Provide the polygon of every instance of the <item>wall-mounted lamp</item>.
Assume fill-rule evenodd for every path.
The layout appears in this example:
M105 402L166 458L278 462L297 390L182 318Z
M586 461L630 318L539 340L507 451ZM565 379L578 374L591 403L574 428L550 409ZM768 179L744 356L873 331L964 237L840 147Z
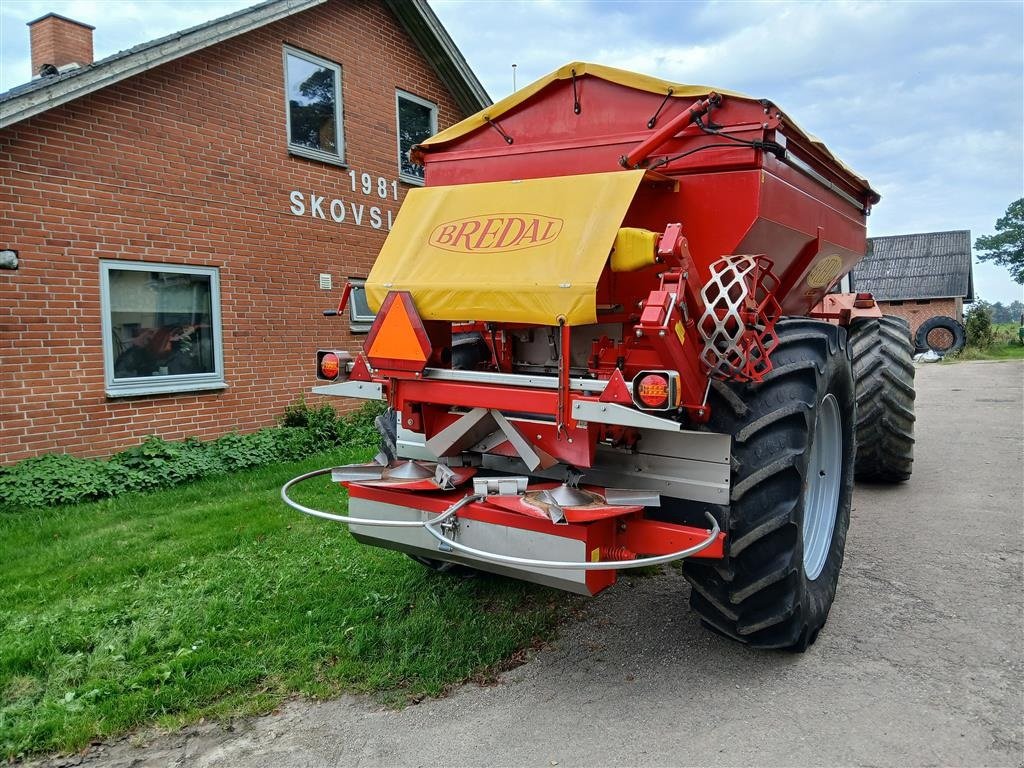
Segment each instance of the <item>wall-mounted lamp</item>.
M4 249L6 250L0 250L0 269L9 269L13 270L17 269L19 265L18 252L14 250Z

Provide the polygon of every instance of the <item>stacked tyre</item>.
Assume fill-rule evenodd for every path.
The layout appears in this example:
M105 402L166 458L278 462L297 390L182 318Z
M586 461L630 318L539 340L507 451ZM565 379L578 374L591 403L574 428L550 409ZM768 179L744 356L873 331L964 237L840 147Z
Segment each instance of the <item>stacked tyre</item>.
M950 355L958 353L964 348L966 341L966 333L963 325L953 318L941 315L932 317L922 323L914 337L917 352L925 352L930 350L940 355ZM895 321L900 318L888 317L886 319ZM905 322L901 321L905 327Z

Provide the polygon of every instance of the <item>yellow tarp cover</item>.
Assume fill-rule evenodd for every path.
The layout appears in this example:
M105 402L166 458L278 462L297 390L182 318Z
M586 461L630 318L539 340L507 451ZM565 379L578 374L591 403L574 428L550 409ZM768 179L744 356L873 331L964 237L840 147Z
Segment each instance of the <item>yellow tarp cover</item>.
M487 125L487 120L497 120L500 116L526 101L552 83L561 80L571 80L574 71L577 78L588 75L638 90L664 95L671 89L672 99L693 99L713 91L719 94L754 101L752 97L730 90L701 85L690 85L677 83L634 72L592 63L576 61L567 64L431 137L417 146L429 151ZM803 130L787 117L787 123L805 138L820 149L864 185L869 186L868 181L846 165L830 151L821 139ZM413 148L414 156L419 152L419 148Z
M421 317L434 320L515 322L556 325L562 316L570 326L596 322L596 287L623 218L645 172L641 170L411 189L365 284L370 307L377 311L390 290L409 290Z

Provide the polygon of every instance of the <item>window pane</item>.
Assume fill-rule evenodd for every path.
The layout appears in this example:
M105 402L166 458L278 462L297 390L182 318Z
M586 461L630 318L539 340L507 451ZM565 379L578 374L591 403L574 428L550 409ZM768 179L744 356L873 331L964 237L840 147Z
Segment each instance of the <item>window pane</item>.
M369 306L363 279L352 279L352 290L349 302L350 330L355 333L366 333L370 330L376 315Z
M215 372L215 360L211 276L171 272L155 272L110 268L109 273L109 295L111 338L115 379L209 373Z
M424 176L423 166L414 165L409 158L409 152L412 146L425 140L433 134L433 110L429 107L398 96L400 169L401 175L414 177L422 180Z
M287 80L291 144L338 155L336 116L337 112L336 95L336 71L332 68L322 66L293 55L287 54Z
M364 320L368 318L372 320L376 315L369 307L368 300L364 286L354 284L352 290L350 297L351 316L353 320Z

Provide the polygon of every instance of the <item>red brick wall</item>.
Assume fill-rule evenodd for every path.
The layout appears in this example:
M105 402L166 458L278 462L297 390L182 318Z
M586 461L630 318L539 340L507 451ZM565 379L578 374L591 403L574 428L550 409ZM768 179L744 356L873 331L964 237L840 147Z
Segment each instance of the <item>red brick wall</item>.
M367 225L372 204L396 213L400 203L353 191L347 169L397 180L395 92L396 86L439 104L439 129L461 118L458 107L398 23L382 5L355 0L336 0L170 63L10 127L0 137L0 247L19 250L20 269L0 273L0 463L54 451L88 456L109 454L139 442L147 433L175 439L193 435L208 439L232 430L249 431L272 423L287 404L315 384L312 368L315 349L325 345L357 350L360 338L347 334L347 318L322 318L320 310L336 306L345 277L366 275L387 233ZM100 258L213 266L220 268L224 363L228 389L207 393L110 398L105 395L100 306ZM344 131L348 169L290 156L287 150L282 48L286 42L343 66ZM362 225L291 214L289 191L298 190L367 206ZM319 290L318 274L333 274L334 291Z
M912 337L923 322L935 316L946 316L951 317L962 323L963 319L963 298L945 298L916 301L912 300L906 300L899 304L887 301L879 301L878 303L884 314L898 316L907 320L910 325Z

